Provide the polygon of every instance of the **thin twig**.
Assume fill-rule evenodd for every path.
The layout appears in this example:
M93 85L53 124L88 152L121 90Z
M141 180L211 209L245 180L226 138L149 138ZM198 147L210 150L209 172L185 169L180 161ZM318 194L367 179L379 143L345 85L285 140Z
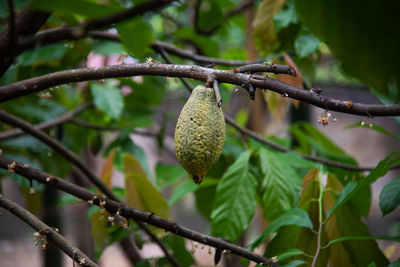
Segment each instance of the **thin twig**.
M0 207L4 208L18 217L37 231L38 239L40 235L42 235L51 240L59 249L63 251L75 262L83 266L99 267L99 266L80 250L76 247L72 245L60 234L54 228L50 227L40 220L34 215L16 203L6 198L0 194Z
M144 75L190 78L197 80L206 82L210 77L214 77L221 83L228 83L246 87L248 90L248 84L252 84L255 88L267 89L297 100L305 102L321 108L344 113L367 116L400 116L400 104L385 105L377 104L366 104L329 98L320 95L282 82L271 78L266 77L265 80L252 79L251 74L235 73L234 71L213 69L198 66L188 65L159 64L125 64L101 67L76 69L56 72L28 79L0 87L0 102L8 101L15 98L44 90L59 85L67 83L94 80L99 80L108 78L125 77Z
M65 123L63 122L67 122L72 118L78 115L89 108L93 107L93 103L89 102L82 105L71 111L64 114L57 118L34 125L33 127L39 130L43 130ZM13 138L18 137L25 134L21 129L11 129L0 133L0 141Z
M187 228L173 221L165 219L151 213L138 210L128 206L125 204L109 199L105 199L101 196L97 195L90 191L48 173L29 167L22 163L12 160L0 155L0 168L8 170L11 163L14 166L13 171L18 174L29 179L35 180L41 183L47 184L72 195L80 199L87 201L91 201L98 206L100 201L105 202L104 207L106 210L112 214L118 213L122 216L128 219L134 219L142 222L147 223L175 234L200 243L204 244L223 250L228 250L232 253L243 257L260 264L269 264L275 267L279 266L279 265L264 257L243 248L233 243L227 242L222 239L206 235Z
M95 124L82 120L74 118L71 118L67 121L81 127L91 129L103 131L115 131L119 130L119 128L110 126L106 126Z

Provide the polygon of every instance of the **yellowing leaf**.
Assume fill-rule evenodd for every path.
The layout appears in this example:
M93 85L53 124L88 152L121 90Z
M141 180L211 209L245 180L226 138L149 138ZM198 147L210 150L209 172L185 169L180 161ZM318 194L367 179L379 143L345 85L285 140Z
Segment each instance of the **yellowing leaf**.
M127 201L130 206L140 209L145 211L152 212L157 215L166 218L170 218L170 213L168 205L166 200L153 184L148 179L144 170L137 159L131 154L126 154L124 157L125 177Z
M290 103L297 108L298 108L300 102L298 100L285 98L281 95L267 89L264 94L268 107L269 112L273 115L274 119L280 122L287 111ZM291 67L296 71L296 76L289 75L283 74L277 75L277 79L283 82L294 86L298 88L303 88L303 82L302 75L299 69L289 55L284 54L284 59L286 64Z
M379 266L387 266L389 262L385 257L379 248L375 240L348 240L345 242L338 242L331 245L330 250L329 262L330 266L367 266L369 263L374 262ZM330 217L326 224L325 229L329 239L332 240L340 237L353 236L360 236L371 237L368 227L363 223L358 213L355 209L351 202L347 202ZM343 189L343 185L334 177L329 174L327 186L325 186L331 190L327 190L323 202L325 210L330 210L338 199L339 194Z
M98 259L104 249L110 244L111 244L111 237L108 231L107 230L107 219L109 215L110 214L106 211L105 210L103 214L99 211L93 213L91 219L91 225L92 223L91 231L91 235L92 235L95 247L96 256Z
M36 215L38 214L42 207L42 193L40 193L36 192L35 194L31 194L29 189L23 186L22 185L19 189L25 201L26 207L30 212Z
M268 52L275 43L277 38L273 19L275 15L280 11L286 1L284 0L264 0L260 5L257 11L253 24L254 30L254 34L256 45L259 50L263 51Z
M306 210L314 226L314 231L318 231L319 225L319 205L315 200L319 198L320 192L320 182L318 178L320 174L319 173L318 169L314 168L306 175L303 181L302 193L298 206ZM301 228L298 236L296 248L301 250L310 255L314 255L317 248L317 235L308 228ZM328 249L322 250L320 252L315 266L327 266L327 263L329 254L329 250ZM321 244L328 242L326 234L323 229L321 232Z
M108 188L111 188L112 174L114 168L112 167L114 166L115 150L113 150L108 156L103 166L100 176L101 179Z
M264 96L267 103L267 105L269 112L278 120L282 120L283 116L287 110L288 106L288 100L279 94L269 90L268 90L264 92Z
M333 244L330 248L329 262L335 266L351 266L351 260L348 253L341 242ZM326 225L326 232L330 240L336 238L340 237L340 233L337 227L336 215L333 215L328 221ZM326 209L330 209L333 205L337 198L332 192L328 191L323 199L324 205ZM331 176L328 176L328 182L327 186L337 191L341 191L344 187L338 181Z

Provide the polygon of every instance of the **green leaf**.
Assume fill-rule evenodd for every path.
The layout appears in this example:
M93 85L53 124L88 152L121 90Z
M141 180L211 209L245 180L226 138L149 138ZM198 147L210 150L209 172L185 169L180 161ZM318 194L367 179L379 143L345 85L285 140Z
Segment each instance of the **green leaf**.
M392 82L400 86L400 73L397 68L400 57L398 50L398 46L393 40L393 36L400 36L400 31L397 27L393 27L398 21L398 1L391 1L383 3L379 2L370 3L364 2L343 0L331 1L318 1L310 5L310 2L306 0L297 0L295 3L298 15L304 24L323 41L327 43L336 57L341 61L342 66L346 73L383 92L388 92L388 84Z
M300 266L306 263L302 260L295 260L288 263L284 263L286 264L281 265L281 267L295 267Z
M101 254L106 247L111 244L111 236L107 230L107 219L110 214L106 211L102 214L99 209L96 212L92 213L91 218L91 234L93 238L95 252L96 254L96 258L100 258Z
M384 240L396 242L400 242L400 236L398 237L377 236L376 236L345 236L337 238L331 240L323 247L324 249L338 242L341 242L355 240Z
M217 24L223 20L224 14L223 15L221 4L217 1L209 0L205 0L201 2L199 10L198 27L201 29L207 29Z
M47 11L57 11L61 13L74 13L89 17L89 18L102 17L109 14L120 11L122 9L115 6L110 5L98 4L93 1L79 0L67 0L69 1L61 0L54 0L50 1L46 0L35 0L30 7L36 9Z
M301 179L286 161L280 161L275 152L261 148L259 151L260 159L260 165L263 177L262 178L262 202L264 209L264 216L267 220L271 221L278 217L282 212L290 209L296 205L298 192L299 192L301 184Z
M133 57L138 58L143 58L146 54L147 49L153 40L153 31L149 23L144 20L140 18L136 18L131 20L130 20L117 24L116 27L120 36L121 41L124 46Z
M242 233L247 227L254 214L256 205L256 201L257 179L249 172L249 161L252 151L245 151L237 157L236 161L228 168L217 188L215 199L213 203L213 208L211 216L211 234L217 236L227 238L233 242L234 242L240 237Z
M374 182L379 178L386 174L389 168L396 163L400 161L400 155L399 157L400 152L392 152L390 155L381 161L379 163L370 173L368 176L358 182L352 181L347 184L341 193L339 197L333 206L328 212L327 217L328 218L339 208L344 204L355 194L364 187Z
M393 211L400 203L400 177L397 177L389 183L385 185L381 192L379 200L379 205L383 214L384 215L385 215Z
M260 245L265 242L270 234L279 230L282 226L293 225L304 227L312 229L313 225L309 217L307 212L301 209L295 208L285 212L280 216L269 224L261 236L254 241L249 247L248 249L253 250Z
M315 149L318 155L334 160L339 161L353 165L357 165L356 164L355 160L346 154L345 151L332 142L332 140L326 136L320 131L311 124L307 122L300 122L293 124L290 128L291 133L294 135L300 146L300 151L307 154L311 153L311 149Z
M147 175L147 177L151 178L152 177L150 172L148 168L148 164L146 156L142 148L135 144L129 136L121 142L120 145L122 152L128 153L134 156L139 161L141 165L144 169Z
M116 54L120 54L124 52L124 49L122 44L118 42L113 41L101 40L94 40L92 50L94 53L108 56Z
M18 62L20 66L29 66L35 64L39 64L48 61L59 59L63 57L67 51L68 49L65 45L64 43L60 44L57 44L41 47L37 49L28 50L23 52L18 58Z
M365 122L361 121L354 124L346 126L345 129L351 129L360 127L370 129L379 132L396 139L399 140L400 140L400 135L397 135L393 134L382 127L378 125L374 124L370 123L372 124L363 123Z
M68 194L62 194L57 201L56 205L60 207L64 207L69 205L76 204L80 203L80 202L75 196Z
M160 192L156 188L148 179L145 172L139 162L134 156L129 154L125 154L124 158L125 174L127 201L130 206L150 212L152 212L155 214L164 218L170 218L170 211L167 202Z
M281 31L282 29L287 27L291 24L297 24L298 22L298 18L297 13L295 9L294 1L287 1L286 6L277 14L274 17L275 28L277 32Z
M118 119L121 115L124 107L124 100L122 95L119 89L105 85L96 83L91 84L91 92L94 99L94 103L97 108L105 113L109 116L114 119Z
M170 198L168 202L169 205L173 205L174 204L180 200L186 195L191 192L194 192L198 187L199 186L192 181L193 180L187 179L186 181L177 186Z
M300 58L302 58L306 57L315 52L318 48L321 42L319 39L312 34L308 33L305 33L307 34L299 35L296 39L294 45L297 53Z
M220 180L221 179L213 179L209 177L206 178L195 192L196 202L196 206L201 215L209 221L211 221L212 206L208 203L213 203L215 198L217 185Z
M299 154L288 152L284 153L276 153L276 156L280 162L290 162L290 166L294 167L295 168L309 169L314 168L319 166L319 163L314 162L306 159L299 155Z
M316 168L310 170L304 178L298 207L306 211L314 226L313 229L292 225L282 226L272 240L268 242L267 248L265 256L270 257L278 255L285 252L286 250L295 248L304 251L305 255L314 255L317 245L317 236L315 233L318 227L319 213L319 209L317 200L320 195L320 174L318 169ZM329 254L327 250L320 252L316 266L327 266L327 262ZM323 245L327 241L326 234L323 230L320 237ZM304 257L300 257L310 265L311 265L312 258ZM296 260L298 257L294 257Z
M277 37L274 24L274 17L281 9L286 1L280 0L263 0L259 6L256 13L253 23L255 43L260 50L265 52L269 52L276 43Z
M127 85L131 87L132 91L129 95L126 96L126 110L130 112L136 112L144 110L145 111L149 111L149 108L156 105L160 105L163 98L165 87L165 80L161 77L153 77L145 76L140 83L127 78L121 78L119 79L122 85ZM131 113L128 114L131 115Z
M293 256L299 255L303 255L305 253L301 250L297 249L289 249L284 252L276 256L278 260L278 262L284 260Z
M212 38L208 36L200 35L195 32L193 28L194 27L184 27L177 29L174 33L174 35L182 40L186 40L189 39L201 48L205 55L212 57L216 57L221 55L219 53L220 51L220 46L218 42ZM208 45L203 45L206 44Z
M188 177L187 173L181 166L177 165L168 165L160 163L158 163L156 167L156 169L157 185L161 188L162 188L166 185L168 185L172 184L178 179L185 176Z

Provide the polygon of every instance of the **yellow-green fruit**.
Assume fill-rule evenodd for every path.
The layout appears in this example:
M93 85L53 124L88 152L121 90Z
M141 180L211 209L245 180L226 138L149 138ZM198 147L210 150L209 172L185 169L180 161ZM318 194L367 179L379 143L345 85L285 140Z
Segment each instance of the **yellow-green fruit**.
M207 88L204 86L196 86L187 102L184 106L179 117L175 131L175 149L177 157L182 166L186 169L194 182L200 184L208 171L218 159L222 151L225 139L225 124L223 112L217 105L216 97L212 88Z

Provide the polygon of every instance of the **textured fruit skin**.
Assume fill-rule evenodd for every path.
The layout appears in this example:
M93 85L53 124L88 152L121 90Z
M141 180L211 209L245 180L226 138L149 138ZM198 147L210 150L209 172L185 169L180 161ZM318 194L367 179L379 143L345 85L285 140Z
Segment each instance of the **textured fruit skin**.
M200 184L208 171L218 159L222 151L225 139L225 122L223 113L220 107L218 107L213 88L207 88L204 86L197 86L192 92L190 97L184 106L178 119L175 131L175 150L178 160L190 175L194 182Z

